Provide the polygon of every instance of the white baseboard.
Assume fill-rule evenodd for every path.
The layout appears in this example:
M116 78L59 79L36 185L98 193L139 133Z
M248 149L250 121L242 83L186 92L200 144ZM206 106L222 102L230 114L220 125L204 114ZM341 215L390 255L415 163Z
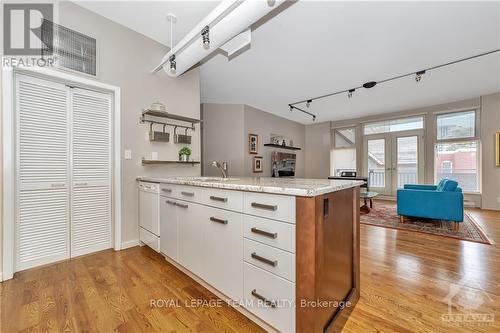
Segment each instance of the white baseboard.
M139 239L134 239L136 240L132 240L126 241L121 243L121 249L123 250L129 248L134 247L139 245Z
M0 272L0 282L2 282L3 281L2 272Z

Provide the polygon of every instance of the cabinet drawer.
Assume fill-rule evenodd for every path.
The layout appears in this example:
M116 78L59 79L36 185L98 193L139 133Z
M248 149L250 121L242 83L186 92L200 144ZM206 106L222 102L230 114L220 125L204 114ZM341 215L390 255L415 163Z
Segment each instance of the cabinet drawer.
M245 192L244 195L244 213L268 218L287 222L291 223L295 223L295 197L291 196L277 195L273 194Z
M211 206L221 208L238 212L242 212L243 202L243 193L238 191L225 190L221 189L209 188L204 188L201 193L202 197L202 203Z
M244 215L244 237L264 243L290 252L295 253L295 225L247 215Z
M201 203L202 197L202 193L203 189L199 187L182 185L172 184L161 184L160 189L160 195L182 200Z
M244 239L244 259L245 261L284 278L292 282L295 282L295 255L289 252L278 249L249 239Z
M295 331L295 310L294 306L295 298L295 284L247 263L244 263L244 298L247 305L247 309L272 326L282 332L290 333Z
M139 229L139 238L140 240L143 244L148 246L157 252L160 252L160 238L147 230L141 227Z

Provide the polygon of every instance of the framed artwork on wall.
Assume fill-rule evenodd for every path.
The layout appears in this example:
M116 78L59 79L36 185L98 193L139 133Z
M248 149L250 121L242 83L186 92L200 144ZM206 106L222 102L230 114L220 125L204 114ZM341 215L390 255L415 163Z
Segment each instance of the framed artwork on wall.
M258 135L256 134L249 134L248 139L249 150L249 154L258 154Z
M497 132L496 135L495 153L496 155L496 166L499 167L500 167L500 132Z
M261 156L255 156L253 159L253 172L255 173L259 173L263 172L263 157Z

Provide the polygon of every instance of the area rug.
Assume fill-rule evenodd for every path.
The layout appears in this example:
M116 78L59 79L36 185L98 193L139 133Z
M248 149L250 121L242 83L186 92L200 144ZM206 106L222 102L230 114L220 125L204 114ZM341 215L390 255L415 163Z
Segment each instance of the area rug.
M453 231L452 228L453 223L449 221L434 220L406 217L404 223L400 223L400 219L397 213L396 205L387 203L375 202L373 207L368 214L361 214L360 219L360 223L364 224L403 230L419 232L469 241L491 245L493 242L489 239L481 228L466 210L464 216L464 220L460 225L460 231Z

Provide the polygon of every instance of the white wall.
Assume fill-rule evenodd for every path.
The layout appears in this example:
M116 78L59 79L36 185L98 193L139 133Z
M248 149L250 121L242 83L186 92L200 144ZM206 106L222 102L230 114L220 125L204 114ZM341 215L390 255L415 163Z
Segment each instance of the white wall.
M144 36L70 2L59 2L59 23L67 27L97 39L98 49L98 81L121 87L121 97L122 117L121 121L122 145L122 243L138 239L136 176L152 175L162 176L169 175L200 175L200 166L142 166L140 161L143 156L150 157L153 150L159 152L160 159L177 159L180 146L172 143L161 144L159 143L151 144L148 139L148 125L138 123L141 110L157 100L165 103L170 112L196 118L200 117L200 101L199 70L195 69L176 79L168 77L165 73L150 74L150 70L154 67L167 51L166 47ZM200 161L200 130L198 125L192 141L193 157ZM123 160L124 149L132 149L133 160Z
M322 178L324 179L330 176L330 155L331 145L330 122L324 122L320 123L305 126L305 178Z

